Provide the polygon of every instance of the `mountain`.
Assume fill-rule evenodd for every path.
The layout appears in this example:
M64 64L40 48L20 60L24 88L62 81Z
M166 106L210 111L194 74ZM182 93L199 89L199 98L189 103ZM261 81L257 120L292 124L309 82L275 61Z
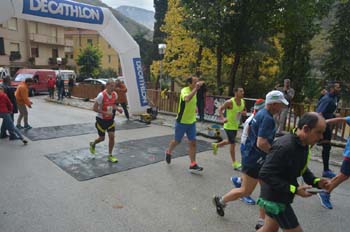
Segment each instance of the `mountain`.
M114 9L105 4L99 0L75 0L75 1L92 5L108 8L122 25L134 38L141 35L146 39L150 41L152 41L153 37L153 32L145 26L138 23L132 19L126 16Z
M136 7L128 6L121 6L115 9L117 10L117 11L139 23L145 26L151 30L153 31L154 25L155 20L154 17L155 12L151 11Z

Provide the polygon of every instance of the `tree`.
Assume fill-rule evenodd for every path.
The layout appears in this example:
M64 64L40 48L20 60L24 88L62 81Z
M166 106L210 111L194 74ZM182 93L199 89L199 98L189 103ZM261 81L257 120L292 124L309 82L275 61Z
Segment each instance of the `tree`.
M99 73L101 63L102 53L99 49L100 48L96 47L90 45L88 46L79 52L78 56L77 61L76 61L79 66L79 71L82 76L91 77L97 77Z
M200 42L203 46L216 49L217 65L217 88L219 88L219 93L222 93L223 89L221 74L222 59L225 55L233 57L231 67L229 78L230 82L229 91L229 95L233 95L233 88L235 84L237 71L242 57L249 55L250 52L259 51L263 48L269 47L266 41L268 37L273 35L275 27L273 27L273 18L276 14L278 10L274 0L267 0L263 1L255 0L218 0L214 1L210 0L201 1L191 0L183 0L190 17L185 21L185 25L191 30L193 34Z
M167 46L163 62L163 73L165 73L174 80L179 77L183 79L197 72L197 52L200 46L195 38L191 38L191 33L182 26L182 22L186 16L185 12L179 0L168 0L168 10L164 20L164 24L160 30L167 34L167 38L163 41L167 44ZM203 49L201 54L202 58L202 62L198 65L200 70L201 68L202 76L212 76L211 70L215 64L215 59L212 53L207 49ZM160 61L155 61L152 66L152 73L157 75L159 73Z
M340 81L344 81L344 85L342 85L342 105L345 106L345 105L349 106L350 86L349 80L350 70L350 50L349 52L350 44L349 46L350 38L350 28L349 24L350 20L348 15L350 8L350 2L347 0L343 0L336 3L335 6L336 10L335 17L335 22L330 31L330 36L327 38L331 46L328 50L327 57L323 63L322 70L324 72L326 80L331 81L335 80Z
M336 22L333 26L330 32L330 36L328 38L332 46L328 51L329 53L326 59L322 68L325 74L326 80L349 81L350 77L350 19L349 15L350 9L350 1L339 2L336 6L337 7L336 16Z
M218 0L214 1L210 0L204 0L200 1L192 0L181 0L182 3L187 13L187 18L183 21L183 25L190 31L192 36L198 40L199 44L196 65L200 65L202 59L202 55L203 47L209 48L216 53L216 85L218 94L223 94L222 75L222 65L224 53L224 44L225 40L224 35L224 23L227 19L226 8L227 0Z
M108 68L106 69L102 69L99 73L99 78L103 79L116 78L118 76L116 72L112 68Z
M281 33L281 42L283 50L283 55L281 65L281 72L279 76L280 81L286 78L291 79L293 87L296 91L295 100L300 101L305 97L304 88L306 84L312 82L305 82L310 75L310 54L311 48L310 41L320 29L318 21L328 13L333 0L317 0L319 1L309 0L298 1L292 0L284 0L286 1L281 1L279 6L280 12L278 21L279 29Z
M275 18L276 14L278 14L278 10L275 0L267 0L263 1L255 0L236 0L233 4L229 5L228 12L229 16L229 20L225 25L225 30L227 33L228 42L227 47L229 48L228 52L234 56L229 77L230 82L229 91L229 95L232 96L236 80L237 71L242 58L255 56L255 66L257 67L255 75L257 75L259 71L258 67L263 58L268 54L275 53L275 46L270 38L276 33ZM260 58L260 60L256 60L256 58Z

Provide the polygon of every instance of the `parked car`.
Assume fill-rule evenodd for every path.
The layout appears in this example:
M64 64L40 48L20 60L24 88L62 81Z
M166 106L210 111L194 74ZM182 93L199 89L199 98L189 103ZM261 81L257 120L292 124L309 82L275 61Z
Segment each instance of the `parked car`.
M48 81L50 77L56 79L56 76L55 71L46 69L22 69L18 70L15 76L14 81L11 82L11 85L16 87L27 78L32 78L33 80L34 81L29 90L29 96L33 96L39 93L48 92Z
M99 85L103 85L105 86L107 82L107 80L105 79L100 79L88 78L84 80L83 83L86 84Z

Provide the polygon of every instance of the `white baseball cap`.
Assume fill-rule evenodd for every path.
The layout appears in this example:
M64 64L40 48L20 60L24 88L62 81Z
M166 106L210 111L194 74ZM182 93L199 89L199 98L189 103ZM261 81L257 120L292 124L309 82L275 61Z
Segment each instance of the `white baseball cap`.
M272 90L274 91L271 91L266 95L265 104L279 103L283 103L285 105L289 105L288 101L285 99L284 94L280 91L276 90Z

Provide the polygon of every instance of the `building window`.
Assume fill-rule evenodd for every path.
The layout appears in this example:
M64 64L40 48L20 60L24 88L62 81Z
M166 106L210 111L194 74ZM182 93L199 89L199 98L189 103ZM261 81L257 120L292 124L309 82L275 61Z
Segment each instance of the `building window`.
M20 48L20 44L18 43L10 43L10 58L9 56L10 61L20 60L21 59Z
M5 55L5 53L4 40L1 36L0 41L0 55Z
M93 40L91 39L87 39L87 44L91 46L93 46Z
M57 58L58 56L58 49L56 48L54 49L52 49L52 58Z
M31 57L39 57L39 51L38 47L32 47L31 50Z
M111 55L108 55L108 62L111 63Z
M71 59L74 59L74 55L72 53L70 56Z
M10 43L10 52L19 52L20 50L20 44L18 43Z
M111 45L109 43L108 46L109 50L111 47Z
M18 24L17 23L17 18L12 18L8 20L8 28L9 30L13 30L17 31Z

